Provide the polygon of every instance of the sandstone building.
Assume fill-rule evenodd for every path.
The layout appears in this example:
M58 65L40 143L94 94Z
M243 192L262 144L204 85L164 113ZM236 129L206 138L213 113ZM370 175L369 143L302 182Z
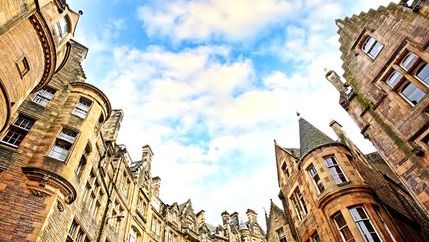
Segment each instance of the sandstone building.
M0 3L0 46L1 50L0 75L0 134L1 136L20 105L28 94L41 90L49 81L55 72L62 68L67 59L70 52L70 47L69 40L73 35L80 14L73 11L67 5L65 0L41 1L43 0L2 0Z
M137 161L132 160L125 145L118 144L116 140L123 116L122 110L112 109L109 100L102 91L87 82L81 63L86 57L88 49L75 41L71 40L68 45L68 57L59 71L53 75L52 79L38 91L28 96L11 116L11 123L0 138L0 241L85 242L93 241L110 242L237 242L241 241L254 242L265 242L265 235L256 219L256 213L249 209L247 222L239 221L237 212L231 218L231 222L227 222L225 214L221 214L225 223L216 227L205 222L205 211L195 212L190 199L182 204L174 203L170 205L164 203L159 197L161 179L151 174L153 152L149 145L143 146L141 159Z
M425 241L429 234L429 224L422 211L411 202L411 197L404 188L397 177L389 168L381 157L376 153L364 155L351 141L343 131L340 124L334 121L331 124L340 141L333 140L304 119L299 118L300 148L285 148L275 143L275 151L280 195L285 213L283 217L278 208L269 213L285 221L285 227L279 227L272 219L267 222L269 241L288 241L286 236L292 236L294 240L303 242L340 241Z
M372 142L383 158L405 186L417 203L428 216L429 212L429 73L429 0L415 0L409 7L405 1L365 12L337 21L340 40L345 83L343 83L335 72L329 70L326 74L327 79L336 87L340 94L340 104L351 116L359 126L363 135Z

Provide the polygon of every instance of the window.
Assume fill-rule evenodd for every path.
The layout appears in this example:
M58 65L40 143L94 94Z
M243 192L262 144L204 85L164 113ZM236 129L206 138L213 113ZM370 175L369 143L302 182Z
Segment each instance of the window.
M136 232L135 228L132 228L131 232L129 236L129 242L137 242L137 230Z
M61 39L66 36L66 35L68 32L68 19L67 21L66 17L63 17L55 24L55 28L57 33L59 37L59 39Z
M56 90L52 88L48 87L44 87L44 88L38 91L36 95L32 100L34 102L42 106L46 107L49 102L53 97L56 92Z
M86 209L87 209L94 218L98 216L98 211L101 205L101 201L103 196L104 195L95 173L93 172L92 171L85 187L85 191L82 199Z
M334 157L327 157L325 158L324 159L326 164L330 172L330 173L334 180L336 184L340 184L346 182L347 180L341 168L337 162Z
M79 101L76 106L72 113L77 116L84 119L85 117L86 119L87 114L92 103L90 100L84 98L80 98Z
M387 82L390 87L395 88L396 86L400 81L403 77L403 75L397 71L394 71L388 79Z
M85 156L82 156L77 167L75 168L74 173L79 177L81 176L82 172L83 171L85 166L87 162Z
M405 59L401 62L400 66L406 71L407 71L414 66L414 65L418 59L418 56L415 54L411 52L404 58Z
M359 207L350 208L349 210L360 232L363 237L365 242L380 242L382 241L379 236L368 216L365 210L362 206L357 206Z
M317 172L317 171L313 165L311 165L308 169L308 171L319 194L320 193L324 191L324 186Z
M375 59L382 49L383 47L383 45L377 41L377 40L372 37L368 36L362 46L362 50L369 56L373 59Z
M122 209L122 208L118 201L115 200L115 205L112 209L110 222L110 226L112 227L115 232L118 232L121 225L121 215L123 215L124 209Z
M312 236L312 242L321 242L319 235L316 233Z
M12 125L11 124L8 131L4 137L3 136L2 142L12 146L14 147L18 147L20 145L24 138L28 133L33 125L35 121L35 120L25 116L21 115L19 115Z
M67 129L63 129L60 134L56 140L54 145L49 155L50 157L63 161L65 161L74 142L77 135L77 133L73 131Z
M286 176L288 178L290 176L288 167L285 161L284 163L283 163L281 168L283 172Z
M90 240L90 239L84 231L80 225L76 220L73 220L72 224L69 230L67 237L66 242L89 242Z
M416 73L416 77L421 81L425 83L427 85L429 85L429 64L427 63L422 63L422 65L421 65Z
M408 52L405 56L398 61L398 64L394 64L392 67L394 70L391 75L387 78L386 82L392 89L397 90L398 94L403 98L409 103L414 106L422 100L428 91L429 83L429 64L422 59L415 53L407 50Z
M343 242L353 242L355 241L351 232L341 212L339 212L333 216L332 219L333 219L340 234Z
M145 199L143 195L141 194L140 193L139 198L137 205L137 210L141 215L141 216L145 217L146 216L147 202L146 204Z
M276 231L279 239L279 242L285 242L287 241L285 235L283 228L281 228Z
M296 188L293 193L291 198L295 211L296 212L299 219L300 220L302 220L303 216L307 214L307 212L308 212L306 207L305 202L299 188Z
M155 217L153 217L152 220L151 228L151 232L157 237L160 237L160 221Z
M121 187L122 194L126 196L127 198L128 196L128 194L129 188L131 184L130 180L129 180L126 172L124 172L123 175Z
M20 60L15 63L21 78L21 79L29 72L30 68L29 63L27 57L22 57Z
M402 88L400 92L401 96L405 97L408 101L414 105L416 105L426 94L412 82L407 82Z

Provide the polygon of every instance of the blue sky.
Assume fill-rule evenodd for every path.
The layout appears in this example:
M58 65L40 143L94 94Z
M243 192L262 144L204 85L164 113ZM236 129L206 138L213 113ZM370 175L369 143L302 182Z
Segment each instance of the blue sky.
M263 208L269 209L269 199L273 198L279 205L273 140L286 147L298 147L298 125L295 113L299 111L304 117L332 137L334 136L328 125L331 119L339 121L354 140L366 151L372 151L370 144L362 139L356 126L338 104L338 95L334 89L324 78L324 68L334 69L342 75L337 31L335 20L390 2L385 0L337 1L329 0L112 0L70 0L69 5L75 10L84 10L78 25L75 39L90 49L84 65L89 82L98 86L109 96L114 108L124 108L125 114L118 142L126 144L133 158L139 160L143 144L149 144L154 151L153 174L161 177L161 197L165 203L184 202L191 197L195 210L205 209L208 222L216 224L221 222L220 213L224 210L231 212L238 211L244 219L246 208L255 209L259 214L259 220L263 225Z

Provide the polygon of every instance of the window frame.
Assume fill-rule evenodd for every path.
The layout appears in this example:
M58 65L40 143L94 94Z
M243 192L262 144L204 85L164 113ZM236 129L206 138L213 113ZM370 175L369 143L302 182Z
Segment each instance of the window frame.
M57 137L53 143L51 148L48 154L48 157L55 159L64 163L65 164L67 164L68 159L73 150L74 146L76 143L79 137L79 132L74 129L66 127L62 127L62 128L58 134ZM67 150L63 148L67 145L69 146L67 152L67 153L64 157L64 159L59 158L61 157L55 156L54 157L53 152L60 154L60 152L54 151L55 147L57 147L63 150ZM71 133L75 133L75 136L71 138L73 138L72 142L70 142L71 140L69 139L70 135L68 135L64 132L62 131L66 131ZM60 147L61 144L63 147Z
M73 109L72 114L76 116L81 119L85 120L87 118L93 104L93 101L88 98L81 96L77 102L76 103ZM87 102L89 103L89 106L82 103ZM86 107L87 107L87 109L83 108Z
M385 69L389 71L381 78L382 87L384 84L384 88L386 92L392 91L405 103L413 107L420 103L428 96L429 92L429 82L427 83L418 76L419 71L421 71L424 67L429 68L429 59L422 54L424 52L419 49L411 44L407 44L397 52L397 58ZM415 100L411 99L407 95L404 91L410 84L414 86L415 89L418 89L418 93L423 93L424 95ZM401 80L396 83L393 87L388 82L393 74L396 72L402 75ZM406 65L403 64L411 55L415 56L411 62ZM428 79L429 81L429 75L425 80Z
M342 213L340 212L342 211L338 211L338 212L332 215L331 218L331 219L334 223L341 238L343 242L354 242L356 241L351 231L349 226ZM346 228L349 232L351 236L352 237L348 240L347 241L343 232ZM341 218L344 222L344 225L340 226L338 223L337 219L335 219L339 216L341 216Z
M307 171L310 177L313 182L313 184L315 187L318 194L321 194L325 189L324 185L321 178L320 177L315 166L312 164L311 164L307 167ZM315 177L318 177L318 181L320 182L321 187L320 189L319 185L315 179ZM312 174L311 170L314 170L315 172L315 174Z
M293 190L293 191L289 199L292 201L292 205L298 217L299 221L302 221L304 217L308 214L308 210L305 203L304 198L298 186Z
M27 56L21 56L15 63L17 69L21 79L22 79L29 73L30 69L30 64L28 60Z
M360 50L363 52L373 60L375 60L379 54L380 54L384 47L384 44L383 44L377 40L377 39L370 35L367 35L362 42ZM381 47L374 56L371 53L374 49L377 44L381 46ZM371 40L373 40L373 42L369 48L368 50L364 50L367 48L365 48L370 41Z
M32 126L33 127L37 120L36 119L26 115L19 113L14 122L10 124L7 131L1 139L0 142L1 143L8 146L15 148L19 148L19 147L25 139L30 131L31 131ZM31 123L30 127L24 127L16 123L22 119L26 121ZM22 137L18 137L14 138L18 143L17 145L16 142L12 143L8 142L14 137L12 136L17 134L18 134ZM10 133L14 133L9 137L9 141L5 141L5 140ZM29 124L25 125L26 126Z
M37 92L35 96L31 99L32 102L37 104L43 107L46 107L54 97L57 91L56 89L48 86L45 86ZM44 89L49 89L53 91L54 92L50 92ZM37 101L38 100L40 101ZM44 101L41 101L42 100Z
M330 174L336 185L338 185L343 184L348 182L349 180L343 169L339 163L338 162L334 155L324 156L323 158L325 162L325 164L328 169ZM333 174L332 173L332 167L338 167L342 174L345 180L339 183L338 184ZM331 166L327 164L327 159L331 159L336 162L332 165ZM338 170L336 169L335 170L338 174ZM338 175L338 178L340 178L340 175Z
M384 241L383 240L374 224L366 211L363 205L359 205L357 206L349 207L348 209L355 224L357 226L360 233L362 237L365 242L370 242L367 238L363 231L361 227L362 221L368 221L374 231L374 233L378 238L380 241ZM365 219L358 219L354 217L354 212L353 214L351 210L354 209L357 211L357 208L361 208L364 213L366 217ZM368 229L366 226L366 230L371 234L371 231L370 233ZM359 213L359 212L356 213L360 214Z

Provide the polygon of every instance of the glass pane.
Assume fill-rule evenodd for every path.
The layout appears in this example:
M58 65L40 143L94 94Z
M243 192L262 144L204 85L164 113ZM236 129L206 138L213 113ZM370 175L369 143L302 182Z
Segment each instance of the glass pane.
M371 50L369 54L371 56L374 58L378 55L383 47L383 45L378 42L376 42L374 46Z
M406 56L406 57L401 63L401 67L405 70L409 70L411 68L418 58L418 56L411 52Z
M389 86L394 87L398 84L401 79L402 79L403 75L396 71L394 71L390 77L387 82Z
M332 165L336 164L336 161L331 157L327 157L329 158L325 158L326 165L329 167L334 166Z
M411 103L416 104L425 96L425 93L415 85L413 83L409 82L403 88L401 92Z
M346 225L346 222L343 216L341 215L343 214L339 214L335 216L334 219L338 227L341 228L345 225Z
M29 130L32 126L34 124L34 120L33 120L19 116L15 122L14 121L14 126L20 127L21 128L25 130Z
M426 63L419 71L417 74L417 77L422 81L428 85L429 85L429 64Z
M67 141L71 143L73 143L75 139L76 135L76 133L72 131L68 130L62 130L59 136L60 139Z
M363 48L362 48L364 52L368 53L373 45L375 41L375 39L371 37L368 37L363 46Z
M2 141L6 143L10 144L14 146L19 146L19 145L22 141L25 135L26 134L22 134L17 130L9 130L5 137L4 137Z

